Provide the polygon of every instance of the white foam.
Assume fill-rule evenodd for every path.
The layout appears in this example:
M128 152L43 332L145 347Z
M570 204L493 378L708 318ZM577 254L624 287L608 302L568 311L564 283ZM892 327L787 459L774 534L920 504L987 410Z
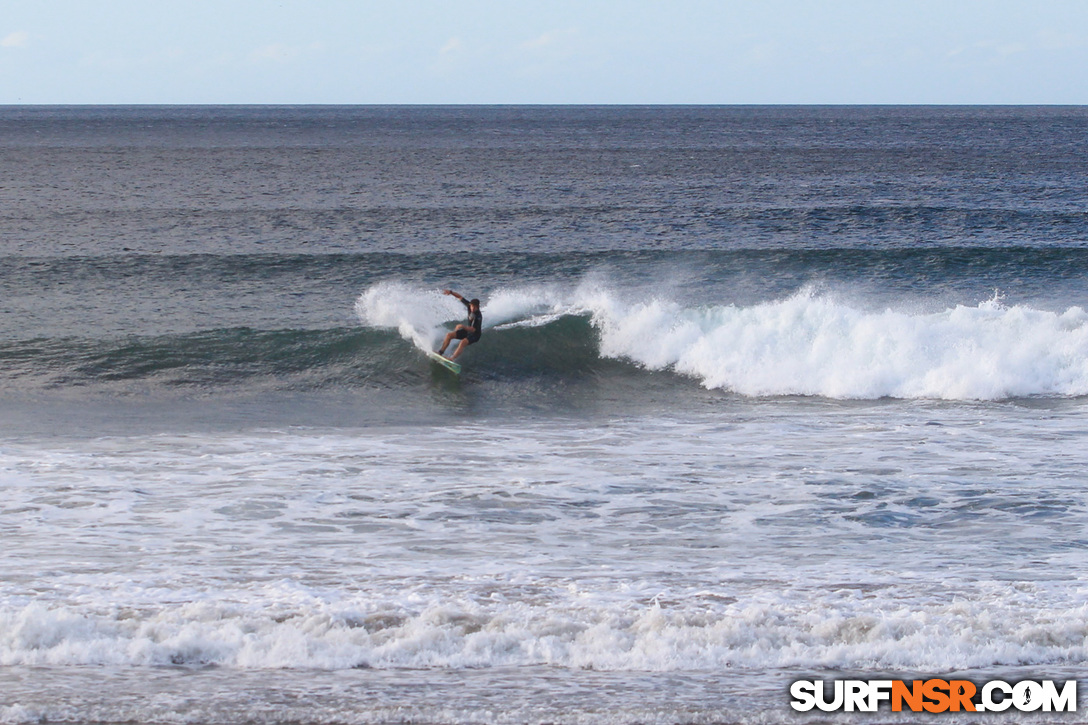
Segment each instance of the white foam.
M747 395L817 395L838 398L875 398L998 399L1017 396L1044 395L1078 396L1088 394L1088 314L1078 306L1059 313L1018 306L1006 307L996 299L933 313L915 313L891 309L875 312L854 308L828 295L805 290L789 298L752 307L716 306L689 310L660 299L624 307L611 303L594 311L594 320L601 332L601 354L630 359L652 370L669 369L696 378L707 387L725 389Z
M801 403L794 418L755 414L749 421L638 419L601 425L549 420L334 432L306 431L5 442L0 448L0 525L8 558L0 590L0 666L133 666L211 664L244 670L540 666L625 672L817 667L922 670L1005 666L1078 666L1088 658L1083 594L1084 564L1073 543L1085 517L1079 502L1085 453L1067 443L1085 429L1083 418L1000 406L841 406L841 415L822 416ZM939 410L942 426L924 425Z
M136 608L113 607L106 602L46 606L35 603L0 608L0 666L30 666L211 664L243 669L442 668L537 666L619 671L682 671L745 667L866 667L876 669L960 669L1012 665L1076 664L1088 659L1083 624L1088 608L1042 606L1010 585L980 585L978 596L931 603L860 595L857 591L761 592L728 604L725 592L690 591L672 593L665 604L617 590L602 591L555 582L538 582L542 595L534 600L501 596L478 600L432 589L398 597L394 592L374 593L309 590L284 582L185 603L162 603ZM498 591L517 591L506 583L492 582Z

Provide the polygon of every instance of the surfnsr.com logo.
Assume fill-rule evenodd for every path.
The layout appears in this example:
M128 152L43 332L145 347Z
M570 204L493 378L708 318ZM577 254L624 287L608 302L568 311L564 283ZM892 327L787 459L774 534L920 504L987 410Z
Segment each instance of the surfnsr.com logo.
M1015 683L993 680L979 686L968 680L927 679L908 682L900 680L835 680L829 690L821 680L798 680L790 686L791 706L794 710L806 712L816 708L822 711L876 712L884 702L895 712L903 711L939 713L946 712L1001 712L1011 708L1023 712L1076 712L1077 681L1069 680L1060 687L1052 680L1034 681L1026 680Z

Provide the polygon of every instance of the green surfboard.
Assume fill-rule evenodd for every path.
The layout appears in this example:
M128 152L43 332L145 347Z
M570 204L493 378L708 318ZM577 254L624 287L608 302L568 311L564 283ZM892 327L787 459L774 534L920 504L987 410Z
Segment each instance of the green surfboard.
M452 361L447 358L432 351L427 351L427 356L435 362L446 368L455 374L459 375L461 372L461 366L457 363Z

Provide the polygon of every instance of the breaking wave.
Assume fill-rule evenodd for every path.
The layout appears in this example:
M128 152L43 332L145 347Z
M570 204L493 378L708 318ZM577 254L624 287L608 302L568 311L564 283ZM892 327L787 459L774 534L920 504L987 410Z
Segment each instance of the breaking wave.
M28 605L0 609L0 665L225 666L245 669L464 668L546 665L569 668L621 671L711 670L729 667L866 667L887 669L974 668L1007 665L1077 664L1088 658L1084 634L1085 607L1041 609L1011 585L992 584L992 599L937 602L869 600L839 591L787 600L764 598L736 600L713 592L692 592L683 598L608 601L588 592L549 591L540 602L520 600L485 602L413 594L410 604L310 591L282 582L261 590L253 601L237 591L230 599L154 604L136 608Z
M1059 311L1005 304L1000 297L936 310L874 309L810 287L782 299L749 305L723 304L685 305L662 296L629 300L622 291L585 284L572 289L538 286L494 290L484 301L485 337L464 356L465 381L480 380L514 391L540 379L593 385L606 380L623 380L636 396L640 384L704 388L747 397L818 396L834 399L908 399L995 400L1025 397L1074 397L1088 394L1088 313L1078 305ZM419 387L430 367L422 351L433 349L465 312L460 303L435 291L394 281L371 286L357 299L356 310L362 326L279 330L228 328L165 335L91 339L49 338L0 342L0 371L7 387L17 389L189 389L294 390Z
M930 313L890 309L868 310L809 288L787 298L750 306L718 305L686 307L667 299L656 298L627 302L615 291L583 287L568 293L544 287L497 291L484 305L486 340L478 349L479 368L486 369L488 358L510 359L520 348L524 360L566 355L570 364L590 365L586 357L632 363L649 372L666 371L696 380L704 386L747 396L803 395L845 399L905 398L910 399L989 400L1030 396L1079 396L1088 394L1088 314L1079 306L1057 312L1016 305L1006 306L998 295L972 306L962 305ZM461 313L435 293L394 283L374 286L357 301L358 314L368 325L398 329L400 335L422 349L434 346L448 321Z

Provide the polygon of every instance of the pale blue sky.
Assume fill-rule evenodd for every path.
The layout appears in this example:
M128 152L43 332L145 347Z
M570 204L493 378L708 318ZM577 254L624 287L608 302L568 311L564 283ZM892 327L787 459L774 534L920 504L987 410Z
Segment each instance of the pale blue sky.
M445 2L418 0L0 0L0 103L715 103L1088 103L1088 0L672 0L537 0L449 0Z

